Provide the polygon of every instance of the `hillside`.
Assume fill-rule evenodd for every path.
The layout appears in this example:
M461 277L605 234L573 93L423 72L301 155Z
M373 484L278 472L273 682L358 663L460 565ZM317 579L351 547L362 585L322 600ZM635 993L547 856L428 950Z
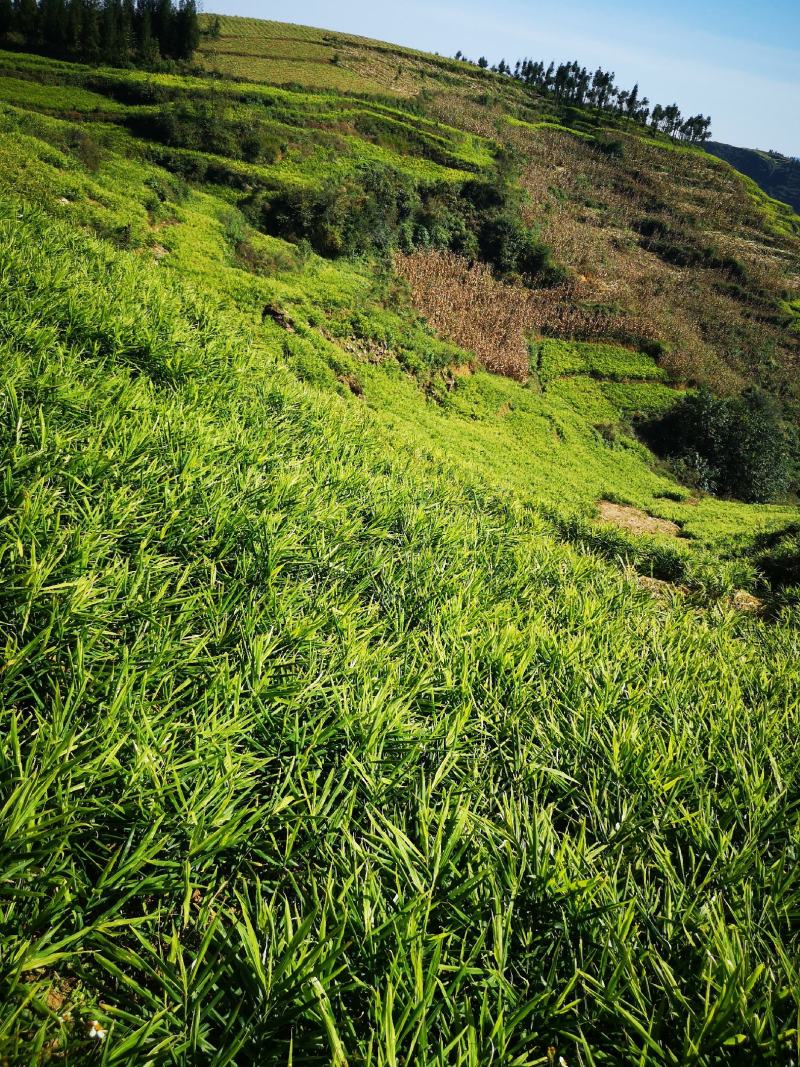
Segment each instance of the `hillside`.
M754 181L772 198L790 205L796 212L800 212L800 161L775 153L742 148L712 141L705 144L706 149L714 155L724 160Z
M193 66L157 71L86 66L8 49L0 52L0 712L0 1063L448 1065L786 1064L798 1060L800 865L800 604L796 483L763 504L707 492L684 466L649 451L647 427L707 386L723 405L755 386L788 435L800 409L800 219L722 161L621 118L560 105L504 76L378 42L263 21L210 17Z

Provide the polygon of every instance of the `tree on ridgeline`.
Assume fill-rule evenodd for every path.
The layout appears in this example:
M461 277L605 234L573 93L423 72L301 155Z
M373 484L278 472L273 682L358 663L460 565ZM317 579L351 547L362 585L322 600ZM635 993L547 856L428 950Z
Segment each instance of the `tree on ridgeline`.
M710 130L711 118L700 115L688 118L684 121L680 128L680 134L683 139L695 143L703 143L710 138Z
M516 62L513 68L503 59L496 65L491 67L492 72L512 77L533 90L553 96L557 104L585 107L627 118L669 136L695 144L707 141L710 136L711 118L699 115L684 120L676 104L651 106L648 98L641 96L638 82L629 91L615 85L615 73L598 67L593 73L575 60L558 64L552 61L546 67L543 61L534 61L526 57ZM461 62L475 65L460 49L454 57ZM476 65L485 71L489 66L488 60L482 56Z

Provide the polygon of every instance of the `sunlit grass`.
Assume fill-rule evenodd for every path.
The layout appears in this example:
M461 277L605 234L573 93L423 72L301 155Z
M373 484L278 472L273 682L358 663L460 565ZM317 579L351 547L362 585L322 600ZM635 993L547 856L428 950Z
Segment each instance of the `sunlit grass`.
M527 382L485 374L468 353L432 334L387 266L369 260L321 260L307 248L255 233L237 208L243 189L220 180L190 183L158 165L149 146L111 123L85 123L97 150L90 169L70 137L78 122L40 113L54 85L0 106L0 1063L485 1065L782 1064L798 1059L800 637L796 609L773 606L768 620L743 616L728 595L755 578L745 550L755 533L788 524L798 510L694 497L629 432L634 413L663 409L678 392L655 361L625 347L544 340ZM268 106L332 117L357 106L354 101L252 86L258 104L243 103L238 85L157 75L164 89L228 94L237 107ZM591 518L600 496L680 522L684 538L641 538L600 525ZM434 134L480 165L490 142L442 126ZM314 155L262 168L318 180ZM55 76L61 65L20 55L15 69ZM140 71L92 75L109 90ZM357 158L388 158L389 147L357 145ZM424 135L431 120L397 112ZM445 169L405 155L404 166Z
M4 1049L20 1062L54 1039L88 1055L92 1019L106 1029L105 1062L192 1055L208 1062L354 1058L470 1063L539 1061L554 1041L570 1061L714 1062L726 1046L790 1055L797 990L792 914L798 897L796 784L797 630L717 616L702 623L689 608L652 601L616 569L557 543L533 512L461 489L446 470L392 459L363 418L338 399L313 398L247 346L232 323L186 301L160 272L28 214L6 208L3 229L3 625Z

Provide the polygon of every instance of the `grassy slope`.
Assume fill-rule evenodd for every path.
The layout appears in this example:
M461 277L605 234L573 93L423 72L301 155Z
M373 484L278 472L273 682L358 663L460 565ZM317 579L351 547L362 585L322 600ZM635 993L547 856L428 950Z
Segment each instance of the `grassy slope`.
M137 152L137 143L120 128L95 121L90 128L107 146L100 176L59 158L39 137L59 145L74 127L16 107L6 111L6 153L3 177L9 189L23 190L61 215L89 223L107 237L123 235L125 242L143 248L159 245L170 253L162 266L194 277L206 292L232 301L256 324L265 301L276 302L287 309L304 335L283 340L296 371L318 384L336 384L335 378L354 371L378 417L418 444L420 427L425 426L424 446L439 445L456 457L466 457L471 476L590 514L599 495L609 495L678 522L692 538L719 551L748 541L754 532L779 528L794 518L794 508L751 507L705 498L685 504L664 496L688 496L664 474L653 471L651 458L622 431L612 455L596 427L617 424L636 412L656 410L671 398L661 370L647 357L640 357L645 368L642 382L630 381L629 368L572 369L570 378L553 384L543 396L509 381L480 376L462 386L441 411L434 408L393 362L383 368L364 362L360 344L400 340L407 350L403 366L470 359L446 348L438 356L435 342L417 327L409 328L409 310L388 308L369 268L324 263L315 257L299 259L290 246L252 233L248 242L266 262L256 277L241 270L232 246L231 227L239 233L225 190L217 187L175 206L158 207L169 225L152 218L153 187L170 187L170 178L154 167L149 180L139 161L129 162L124 155ZM271 170L271 177L314 174L313 149L303 149L295 164L291 153ZM51 112L74 112L83 89L51 90ZM402 167L446 176L450 169L418 158L388 153ZM337 111L335 103L301 94L289 101L303 118L308 107ZM355 337L356 356L324 343L321 335ZM120 104L108 97L96 106L102 120ZM28 129L39 136L21 144L13 139L15 131ZM9 79L19 105L28 82ZM507 405L518 414L512 419L492 417ZM519 433L520 411L533 415ZM258 173L262 168L239 162L238 169ZM33 102L38 107L40 87L33 87ZM8 58L16 66L27 65L27 59ZM473 142L462 147L474 159ZM29 167L27 151L40 163ZM618 350L617 360L629 358L625 350ZM471 445L485 438L481 451ZM560 472L555 493L554 471Z
M612 348L554 346L546 392L477 372L450 391L434 373L427 400L419 376L469 357L417 324L401 293L366 264L329 263L243 229L228 187L206 184L187 191L110 118L122 106L11 77L2 114L2 408L2 717L2 1053L13 1063L92 1057L87 1019L111 1026L104 1063L332 1062L539 1063L552 1043L572 1063L714 1063L797 1056L798 620L789 610L769 625L675 595L653 600L630 573L586 550L587 544L663 568L677 549L618 539L570 520L605 493L681 519L697 540L716 547L797 513L707 500L690 506L660 495L682 493L622 431L612 448L594 426L613 424L632 407L663 403L663 371L647 357ZM101 154L89 171L70 132L85 104ZM733 577L686 545L704 582L726 589ZM284 308L295 326L291 334L260 317L265 302ZM291 107L322 106L305 91Z

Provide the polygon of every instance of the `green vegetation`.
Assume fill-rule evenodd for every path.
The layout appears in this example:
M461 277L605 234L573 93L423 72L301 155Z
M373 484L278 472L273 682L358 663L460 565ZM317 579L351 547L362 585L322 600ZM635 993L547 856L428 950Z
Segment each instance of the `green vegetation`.
M666 381L668 376L651 357L625 349L606 345L569 342L548 339L537 343L536 366L540 381L547 382L554 378L572 374L585 374L611 381L641 380L646 381Z
M0 41L6 44L20 44L29 50L92 63L103 61L121 65L132 63L154 66L162 60L188 60L199 44L199 25L195 0L109 0L16 0L4 0L0 6Z
M236 53L293 69L264 83L195 74L87 67L12 51L0 56L0 1063L471 1065L717 1065L798 1060L800 992L798 509L790 493L770 505L725 499L681 483L636 433L640 424L676 409L739 413L756 384L773 398L749 405L752 454L767 456L772 430L797 418L791 270L797 240L735 172L693 147L634 133L627 117L560 109L507 76L324 31L209 16L198 59L203 70ZM647 242L666 236L715 252L677 268ZM599 500L657 523L655 534L596 521ZM492 322L480 357L470 307Z
M363 163L344 176L325 180L319 189L289 188L275 192L262 191L244 201L243 211L260 230L296 242L304 240L323 256L385 254L398 247L407 252L416 247L450 249L471 260L480 259L492 265L500 275L513 275L550 284L561 276L551 261L549 251L525 227L504 183L471 181L458 187L452 182L441 181L433 186L420 185L398 170L376 163Z
M729 494L750 501L765 502L783 494L796 478L797 439L782 419L779 405L764 392L752 389L734 398L717 398L706 390L684 398L663 416L647 427L648 436L656 449L671 456L685 473L688 480L705 491Z

